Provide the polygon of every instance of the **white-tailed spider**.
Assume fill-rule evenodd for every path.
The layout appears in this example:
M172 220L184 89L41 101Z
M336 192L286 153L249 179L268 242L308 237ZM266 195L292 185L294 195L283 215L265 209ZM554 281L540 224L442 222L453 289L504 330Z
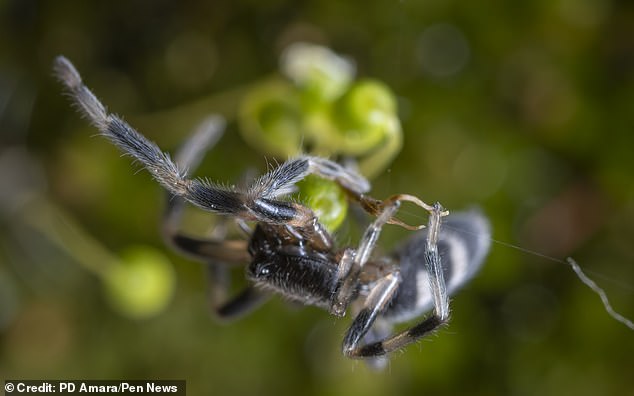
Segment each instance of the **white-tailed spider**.
M449 297L478 271L489 249L490 233L488 221L477 210L449 215L440 204L428 205L415 197L401 194L379 201L365 194L370 190L370 183L359 174L331 160L313 156L302 156L290 159L257 179L245 188L227 188L203 179L187 177L224 128L223 121L218 118L204 125L183 145L175 160L117 116L108 112L105 107L83 83L80 75L70 61L60 56L54 62L55 73L82 114L110 141L141 164L167 190L170 197L165 215L163 232L169 244L190 257L209 264L213 277L215 313L223 319L235 318L250 311L275 293L302 304L318 306L337 316L344 316L348 308L356 315L343 340L342 351L346 357L366 359L377 368L387 363L385 355L421 339L447 322L450 316ZM311 174L334 181L345 191L350 200L374 217L356 247L340 247L309 207L287 198L297 183ZM214 237L202 238L185 235L178 228L185 201L205 210L234 219L247 234L245 239L226 240L220 231ZM428 224L386 256L372 255L383 227L388 222L411 228L394 217L403 201L412 202L429 212ZM246 264L247 287L230 299L225 296L228 289L227 267ZM393 325L420 318L416 323L403 331L393 333Z

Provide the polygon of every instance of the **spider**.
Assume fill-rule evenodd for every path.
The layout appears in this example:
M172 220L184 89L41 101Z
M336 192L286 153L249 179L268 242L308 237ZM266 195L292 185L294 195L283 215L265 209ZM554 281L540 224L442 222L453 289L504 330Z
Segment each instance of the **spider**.
M69 60L59 55L54 64L54 71L80 112L112 143L139 162L168 193L169 197L164 219L163 234L169 244L189 257L209 264L216 288L216 315L223 319L235 319L257 307L274 293L305 305L321 307L340 318L350 309L355 316L343 339L342 352L346 357L367 360L371 365L380 366L386 362L386 355L428 335L448 322L450 314L449 296L474 276L481 266L489 248L490 234L489 223L479 211L462 212L443 219L448 214L440 204L428 205L412 195L398 194L381 201L368 196L370 183L359 174L331 160L306 155L290 159L258 178L247 188L227 188L202 179L188 177L186 173L196 167L205 153L215 142L223 124L217 117L201 128L182 146L175 160L117 116L107 112L105 107L83 83L80 74ZM334 181L345 191L350 200L374 217L356 247L338 247L331 235L307 206L283 198L294 191L295 184L310 174ZM246 239L226 240L220 226L215 235L206 239L186 235L179 231L179 223L185 202L234 220L247 235ZM396 224L417 231L389 255L378 257L373 254L383 225ZM394 217L400 206L405 201L414 203L429 212L427 227L411 227ZM227 266L248 263L246 270L247 286L235 296L227 299ZM393 325L424 317L404 331L393 332Z

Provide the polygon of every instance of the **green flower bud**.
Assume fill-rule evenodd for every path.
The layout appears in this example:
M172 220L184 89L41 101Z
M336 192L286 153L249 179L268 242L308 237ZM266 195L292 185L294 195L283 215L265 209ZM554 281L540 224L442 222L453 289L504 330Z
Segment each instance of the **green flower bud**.
M136 319L148 318L164 310L171 299L175 286L174 272L170 262L163 254L150 247L140 246L128 250L124 252L122 261L114 263L107 267L103 277L105 289L112 307L124 315Z
M280 66L283 74L292 81L302 92L302 101L305 111L324 102L331 101L339 97L347 89L355 74L355 66L351 61L338 55L328 48L317 45L299 42L291 45L282 54Z
M324 179L314 175L310 175L298 184L300 200L306 205L313 210L319 220L330 232L334 232L341 224L347 215L348 202L344 192L336 183L330 180Z

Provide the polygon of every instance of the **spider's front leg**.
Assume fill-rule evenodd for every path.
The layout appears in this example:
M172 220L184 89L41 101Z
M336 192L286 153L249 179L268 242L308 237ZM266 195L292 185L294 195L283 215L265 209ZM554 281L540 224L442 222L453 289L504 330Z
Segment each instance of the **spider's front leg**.
M449 305L446 285L444 280L442 266L437 246L442 217L448 214L438 202L430 208L425 257L424 257L426 269L429 275L430 287L432 293L434 310L432 314L421 322L398 334L368 344L360 345L361 341L373 325L377 317L387 306L398 289L400 273L396 270L382 278L378 281L366 299L364 305L344 337L343 352L345 356L353 358L374 358L401 348L427 335L448 321L449 317Z
M181 198L202 209L224 215L233 216L244 220L296 227L309 227L315 219L314 213L303 205L278 199L294 190L294 185L310 174L316 174L322 177L333 180L351 191L361 194L369 190L369 183L361 176L344 168L337 163L318 157L304 156L287 161L258 179L247 190L227 188L198 178L188 178L185 171L179 167L154 143L138 132L119 117L108 112L106 108L83 82L79 73L69 60L61 56L55 59L54 69L58 78L66 87L67 91L79 109L101 133L126 154L130 155L149 171L153 178L170 193Z
M289 160L259 178L247 189L227 188L199 178L189 178L182 165L178 165L152 141L148 139L115 114L109 113L104 105L83 82L80 74L71 62L62 55L55 59L54 70L57 77L65 86L69 95L79 110L106 138L123 152L139 162L168 193L205 210L222 215L234 217L243 221L252 221L298 228L322 240L320 244L330 248L330 240L310 209L300 204L280 199L294 190L296 184L310 174L333 180L348 190L361 194L367 192L370 186L366 179L334 162L319 157L303 156ZM202 240L178 234L173 226L178 221L181 202L172 200L174 206L168 209L165 231L170 242L186 253L203 260L215 259L234 262L243 260L247 246L240 241L239 249L224 243ZM246 291L241 301L252 301L253 292ZM192 155L189 161L193 161L198 155Z

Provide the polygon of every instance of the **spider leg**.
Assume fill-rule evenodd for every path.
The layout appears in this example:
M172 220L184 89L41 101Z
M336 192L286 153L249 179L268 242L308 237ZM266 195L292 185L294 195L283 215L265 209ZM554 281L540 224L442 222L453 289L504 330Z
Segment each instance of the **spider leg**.
M250 312L264 302L266 296L252 288L248 287L229 300L228 296L231 280L228 264L241 264L250 260L247 250L245 241L238 240L228 241L223 241L226 234L226 219L220 219L220 223L215 227L209 239L199 238L185 235L178 230L184 207L184 200L168 192L166 209L164 213L163 230L163 235L168 244L182 253L197 260L206 262L207 273L210 285L209 292L210 304L216 317L224 321L234 320ZM223 133L224 121L217 116L212 116L203 121L177 152L175 156L175 162L180 168L192 171L199 165L205 153L211 149Z
M379 316L363 339L364 344L370 344L385 339L391 334L393 330L392 325L388 321L384 320ZM389 363L388 357L384 355L380 356L369 357L364 361L372 370L380 371L386 368Z
M243 316L249 313L261 305L267 299L266 295L250 286L244 287L242 291L233 296L229 296L231 285L231 268L226 264L234 264L233 262L210 258L206 258L206 269L209 286L208 291L209 304L213 314L217 319L227 322L238 319ZM226 229L222 225L213 230L213 231ZM241 250L241 252L246 252L246 250ZM241 264L245 262L244 259Z
M358 277L376 245L383 226L391 219L400 206L400 201L394 200L383 206L382 211L374 221L367 228L356 251L349 249L345 250L338 265L337 276L337 281L338 285L333 297L330 309L331 313L337 316L343 316L350 302L357 291Z
M376 358L401 348L429 334L444 324L449 320L449 304L440 257L438 253L437 245L441 222L441 218L445 213L441 205L437 203L433 206L429 219L425 258L426 269L429 275L430 287L433 299L433 313L422 321L410 328L404 331L381 340L362 345L357 345L371 327L378 314L385 308L386 304L381 296L374 296L375 290L370 293L363 308L348 331L344 339L343 351L346 356L354 358ZM395 293L384 286L381 290L387 299ZM376 289L386 281L377 283Z
M361 352L367 347L358 345L372 327L377 317L385 308L389 303L397 290L400 279L400 273L396 271L378 280L367 297L362 308L355 318L352 324L345 335L343 343L343 354L348 357L359 357ZM380 341L369 345L381 345ZM374 353L368 356L375 356Z
M163 218L162 234L167 244L177 251L191 258L201 261L221 261L225 263L244 263L250 259L246 249L246 242L241 240L224 241L224 227L219 227L213 231L220 235L215 235L208 239L195 237L183 234L179 229L184 209L184 199L168 192L167 202ZM175 155L175 163L181 169L192 171L196 169L207 151L211 149L221 136L224 130L224 120L218 116L211 116L204 120L196 129L192 135L188 138Z
M248 286L235 296L221 304L215 306L215 313L217 318L225 322L236 320L245 316L259 307L270 298L269 296L253 287Z
M310 174L315 174L334 181L357 194L361 194L369 190L369 184L366 179L334 162L317 157L303 156L289 160L256 180L252 186L245 190L232 189L220 186L205 180L188 178L185 171L178 166L153 142L144 137L119 117L108 112L106 108L83 83L80 75L70 61L60 55L55 61L54 69L58 78L66 87L69 94L79 109L100 132L122 151L131 156L150 172L154 179L170 193L206 210L221 214L234 216L249 221L257 221L273 224L287 224L291 226L310 227L315 217L311 210L300 204L275 199L292 191L295 184Z
M393 217L403 201L412 202L434 214L435 208L410 195L401 194L390 197L383 201L378 201L372 198L361 195L358 196L362 205L369 205L366 209L377 216L374 222L366 229L356 252L345 250L338 265L337 278L338 286L331 303L330 312L337 316L343 316L348 305L356 292L356 286L358 282L358 277L363 267L370 257L376 245L383 226L388 223L400 225L409 229L417 229L422 227L412 227ZM448 213L439 208L438 216L443 216Z

